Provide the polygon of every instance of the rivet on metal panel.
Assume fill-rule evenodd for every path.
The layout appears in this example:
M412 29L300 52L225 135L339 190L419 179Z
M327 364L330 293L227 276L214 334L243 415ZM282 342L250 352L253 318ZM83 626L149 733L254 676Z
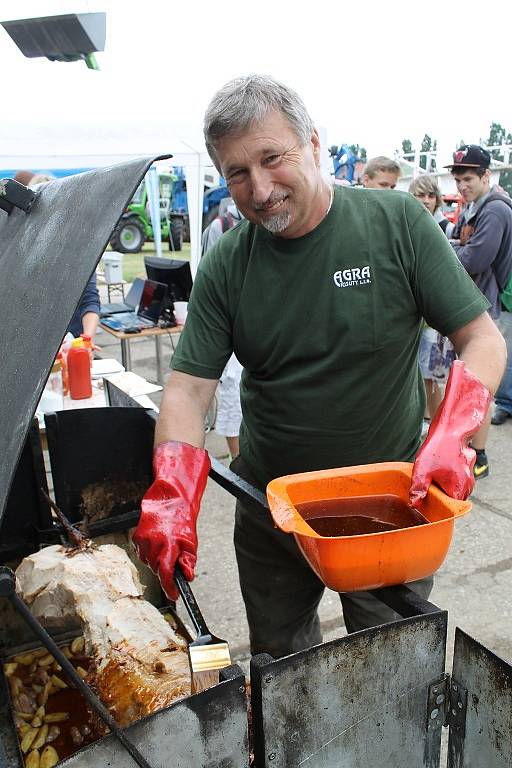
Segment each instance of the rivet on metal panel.
M463 702L459 700L458 699L457 704L460 710L461 709L463 708Z
M269 683L273 680L273 676L272 675L268 675L265 679L266 684L267 683Z
M452 684L452 690L456 692L457 690L458 692L458 686L456 684Z
M276 753L271 753L268 755L268 759L272 761L273 760L276 758Z
M427 719L426 723L427 731L435 730L437 732L444 723L446 710L446 703L448 696L448 677L444 672L442 677L432 682L429 686L428 690L427 709L426 711Z
M243 686L240 686L238 690L239 690L240 693L244 693L245 691L245 686L241 685Z

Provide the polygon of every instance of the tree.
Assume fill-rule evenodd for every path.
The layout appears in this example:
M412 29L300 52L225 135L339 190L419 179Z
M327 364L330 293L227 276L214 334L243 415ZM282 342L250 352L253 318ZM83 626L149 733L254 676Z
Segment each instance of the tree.
M422 140L421 145L421 153L425 153L435 151L437 147L437 141L435 140L433 141L429 135L425 134ZM427 168L427 154L420 154L420 167L425 170L432 171L436 171L436 164L434 159L431 159L430 163Z
M367 159L367 152L366 148L362 147L361 148L359 144L353 144L349 146L349 148L352 152L355 155L362 161L366 161Z
M492 122L490 127L489 138L481 143L489 147L498 147L503 144L512 144L512 134L507 132L499 123ZM500 185L512 196L512 171L506 170L500 173ZM505 157L503 152L499 149L492 149L491 154L494 159L503 162Z
M403 140L402 141L402 151L404 155L408 155L414 153L414 151L411 140L409 139L405 139Z
M506 130L498 123L493 122L490 127L490 131L488 139L484 141L486 146L499 146L506 142ZM495 160L503 160L503 155L498 148L490 151L492 156Z

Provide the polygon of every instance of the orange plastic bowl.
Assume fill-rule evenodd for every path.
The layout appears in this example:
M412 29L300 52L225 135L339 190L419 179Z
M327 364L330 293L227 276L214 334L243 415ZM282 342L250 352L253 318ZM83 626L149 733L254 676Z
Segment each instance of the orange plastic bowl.
M432 484L419 510L429 523L422 525L383 532L348 536L324 537L314 531L296 510L295 504L329 499L393 494L408 503L413 464L400 462L391 462L296 474L274 479L267 487L267 497L274 522L281 530L293 534L306 560L325 585L334 590L345 592L365 590L410 582L429 576L437 570L445 559L452 537L455 519L467 513L471 508L471 502L454 500Z

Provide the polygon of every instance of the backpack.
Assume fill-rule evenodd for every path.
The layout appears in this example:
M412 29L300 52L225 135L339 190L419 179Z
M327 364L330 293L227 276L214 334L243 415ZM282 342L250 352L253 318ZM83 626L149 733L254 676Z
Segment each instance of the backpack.
M506 285L499 295L500 300L503 306L507 311L512 312L512 274L511 274Z
M217 217L221 223L222 234L223 233L232 228L236 222L232 214L228 210L225 215Z
M216 217L205 229L202 235L201 244L201 257L204 256L208 249L208 245L209 233L211 226L214 222L219 221L221 225L221 230L222 234L233 227L237 222L237 220L228 210L224 215Z

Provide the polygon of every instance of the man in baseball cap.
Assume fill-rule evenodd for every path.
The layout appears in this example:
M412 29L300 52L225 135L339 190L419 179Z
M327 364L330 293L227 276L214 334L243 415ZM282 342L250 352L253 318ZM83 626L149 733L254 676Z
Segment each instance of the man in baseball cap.
M471 144L462 146L453 153L453 162L449 166L459 192L467 206L465 214L455 226L452 243L459 259L491 305L489 311L492 318L500 325L501 304L500 294L504 289L512 271L512 202L506 194L490 187L490 169L491 155L486 149L478 145ZM490 420L490 412L487 420L471 442L477 454L474 472L476 478L486 477L489 473L489 464L485 449Z

